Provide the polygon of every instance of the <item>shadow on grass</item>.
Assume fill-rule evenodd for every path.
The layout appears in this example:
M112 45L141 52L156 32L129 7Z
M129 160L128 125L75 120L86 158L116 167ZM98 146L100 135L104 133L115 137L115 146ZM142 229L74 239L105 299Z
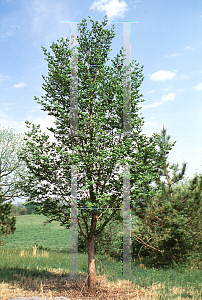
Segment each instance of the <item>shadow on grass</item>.
M65 272L59 269L53 269L49 271L43 270L20 268L17 267L13 268L9 267L9 268L3 267L5 268L0 268L0 277L1 283L6 283L12 286L16 286L24 291L34 292L41 293L41 292L45 293L48 291L54 291L60 293L67 290L72 290L79 291L82 284L86 286L87 280L87 275L81 273L77 280L70 278L69 271Z
M87 274L79 272L78 280L71 278L69 272L62 269L38 269L3 267L5 268L0 268L0 277L1 283L3 282L23 291L23 296L27 295L32 292L38 295L42 295L47 296L51 293L52 296L62 296L66 297L71 296L71 299L78 299L81 297L85 298L89 296L87 289ZM142 297L137 299L172 299L167 297L173 287L174 291L171 297L181 296L181 299L201 299L199 298L193 298L194 294L193 287L197 292L197 296L201 296L201 287L197 286L197 282L200 281L199 276L196 282L196 273L194 277L195 284L193 284L193 274L180 274L181 272L164 272L164 276L153 270L141 270L136 267L136 280L132 276L130 282L133 287L133 293L137 293L139 297L142 293ZM111 281L108 273L104 280L98 280L97 291L98 295L102 293L104 298L100 298L96 295L97 299L107 299L110 290L111 294L114 287L121 291L125 281L116 281L111 275ZM186 277L187 288L178 288L176 284L177 282L182 284L181 280L182 277ZM143 294L146 295L146 291L149 293L147 298L143 298ZM111 297L110 299L119 299ZM98 274L96 278L100 278ZM178 275L182 275L181 279ZM149 296L151 293L151 298Z

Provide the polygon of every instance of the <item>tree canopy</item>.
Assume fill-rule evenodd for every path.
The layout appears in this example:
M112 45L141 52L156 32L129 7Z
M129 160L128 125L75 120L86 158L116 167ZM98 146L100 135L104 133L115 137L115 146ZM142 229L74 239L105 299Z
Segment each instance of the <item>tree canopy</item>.
M27 170L25 164L18 156L18 152L22 147L24 141L23 140L24 134L17 134L13 132L13 129L6 129L4 128L0 130L0 178L2 190L2 194L6 201L13 200L18 197L18 193L15 187L15 182L19 179L20 173L26 174Z
M80 34L78 38L78 71L77 75L78 85L78 135L72 135L70 130L71 73L71 52L69 39L61 38L50 46L52 53L42 47L46 59L48 63L48 76L42 76L44 80L43 87L46 94L40 98L33 98L39 104L43 106L42 110L55 117L56 128L47 128L53 133L57 143L48 141L49 136L41 133L40 126L26 121L27 127L32 129L26 135L26 144L19 155L29 170L29 175L21 176L21 180L16 184L16 188L21 191L22 195L29 197L27 201L35 204L35 210L40 214L47 216L48 223L55 220L60 222L63 227L70 228L71 188L71 174L72 166L77 166L78 226L78 232L85 238L88 251L89 263L89 285L91 289L95 281L94 246L94 241L106 226L115 220L122 221L121 211L123 198L123 172L120 172L120 166L130 165L131 203L131 209L135 209L136 201L154 195L155 189L151 186L152 182L159 180L161 172L158 167L164 158L157 148L157 132L150 137L142 133L143 118L138 115L139 108L138 103L144 101L140 92L140 86L143 80L142 68L133 60L131 64L131 87L130 100L131 132L127 135L123 135L123 69L124 51L123 47L112 61L113 67L106 66L112 40L115 35L113 24L111 30L104 29L107 23L107 16L100 24L91 20L93 29L87 30L87 20L83 19L78 26ZM139 201L139 206L143 202Z
M24 164L19 158L17 154L19 150L22 145L22 134L13 134L13 129L6 129L4 128L0 130L0 235L4 235L13 234L16 229L15 225L16 221L15 217L11 217L11 213L12 203L13 200L18 197L18 193L15 187L16 180L19 180L19 174L22 173L25 175L27 170Z

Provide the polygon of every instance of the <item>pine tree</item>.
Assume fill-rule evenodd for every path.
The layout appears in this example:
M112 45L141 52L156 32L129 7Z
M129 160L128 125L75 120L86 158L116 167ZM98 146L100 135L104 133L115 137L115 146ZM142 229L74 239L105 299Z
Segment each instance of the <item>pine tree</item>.
M11 206L11 201L5 203L5 198L3 195L1 185L0 188L0 236L5 235L3 236L7 236L9 234L13 234L17 228L15 227L16 221L15 217L9 217L11 210L12 204ZM2 243L4 242L0 241L1 244L4 244Z
M172 146L169 143L170 136L166 136L166 131L163 127L162 135L159 141L159 145L165 158L164 162L161 166L162 170L161 174L165 177L165 181L157 181L158 191L155 196L147 202L146 208L139 213L139 233L142 240L148 241L144 244L142 244L142 249L146 249L153 257L156 253L158 262L162 258L162 264L172 264L173 268L176 264L185 263L193 252L201 238L202 225L201 222L202 210L201 206L202 202L202 176L196 176L191 180L189 185L186 190L179 185L179 183L183 178L187 163L183 163L182 169L180 172L177 164L173 163L170 167L173 172L172 178L169 172L169 164L167 160L168 149Z

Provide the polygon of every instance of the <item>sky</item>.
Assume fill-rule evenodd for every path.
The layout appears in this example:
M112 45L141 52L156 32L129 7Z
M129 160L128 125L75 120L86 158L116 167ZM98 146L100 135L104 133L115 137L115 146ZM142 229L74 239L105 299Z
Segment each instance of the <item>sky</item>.
M140 111L145 121L143 128L143 133L150 137L154 132L160 132L164 125L171 137L170 142L177 142L167 157L170 162L178 163L181 168L183 161L188 162L185 177L192 178L195 173L202 173L202 137L201 133L202 123L202 66L201 62L202 46L202 2L198 0L152 0L100 0L96 1L88 0L82 2L78 0L73 1L61 0L1 0L0 7L0 120L0 128L13 128L17 134L29 131L25 124L25 120L41 125L41 130L50 135L50 141L54 141L53 134L48 131L47 127L54 126L54 117L48 116L47 112L41 111L43 107L34 100L34 96L41 97L44 93L42 86L43 80L42 75L47 75L48 71L47 65L41 46L43 46L50 51L50 45L60 38L70 38L70 23L61 23L65 21L76 21L81 22L83 18L87 19L88 29L92 29L88 16L100 23L106 14L109 21L105 28L110 30L114 23L116 35L112 42L110 56L113 59L123 45L123 24L114 22L140 21L137 23L131 23L131 61L136 59L140 66L144 65L143 73L145 77L140 89L145 101L141 105Z

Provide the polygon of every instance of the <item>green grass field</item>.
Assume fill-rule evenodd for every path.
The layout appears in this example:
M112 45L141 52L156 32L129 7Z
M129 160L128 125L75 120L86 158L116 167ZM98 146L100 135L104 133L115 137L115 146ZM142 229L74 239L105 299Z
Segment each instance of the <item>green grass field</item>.
M58 251L65 251L69 252L69 246L70 232L65 227L61 226L59 222L54 221L45 225L43 223L46 219L46 217L42 215L24 215L16 217L16 229L15 233L5 237L0 238L8 243L2 248L6 249L8 248L19 249L21 246L23 249L33 247L37 244L40 246L41 245L49 250Z
M44 226L43 223L47 217L35 215L16 216L16 228L15 234L0 238L8 243L0 247L0 277L1 283L11 283L16 282L16 277L24 278L30 276L36 277L46 275L53 269L62 276L69 276L70 260L70 231L55 221ZM161 291L157 299L202 299L202 273L200 269L196 268L191 270L187 267L176 269L165 270L150 268L142 269L133 261L131 267L133 281L139 289L146 288L150 288L153 284L158 285ZM106 275L109 282L114 282L116 277L122 277L122 262L105 256L98 255L96 258L96 275ZM78 264L79 274L87 275L88 269L88 258L87 254L78 254Z

